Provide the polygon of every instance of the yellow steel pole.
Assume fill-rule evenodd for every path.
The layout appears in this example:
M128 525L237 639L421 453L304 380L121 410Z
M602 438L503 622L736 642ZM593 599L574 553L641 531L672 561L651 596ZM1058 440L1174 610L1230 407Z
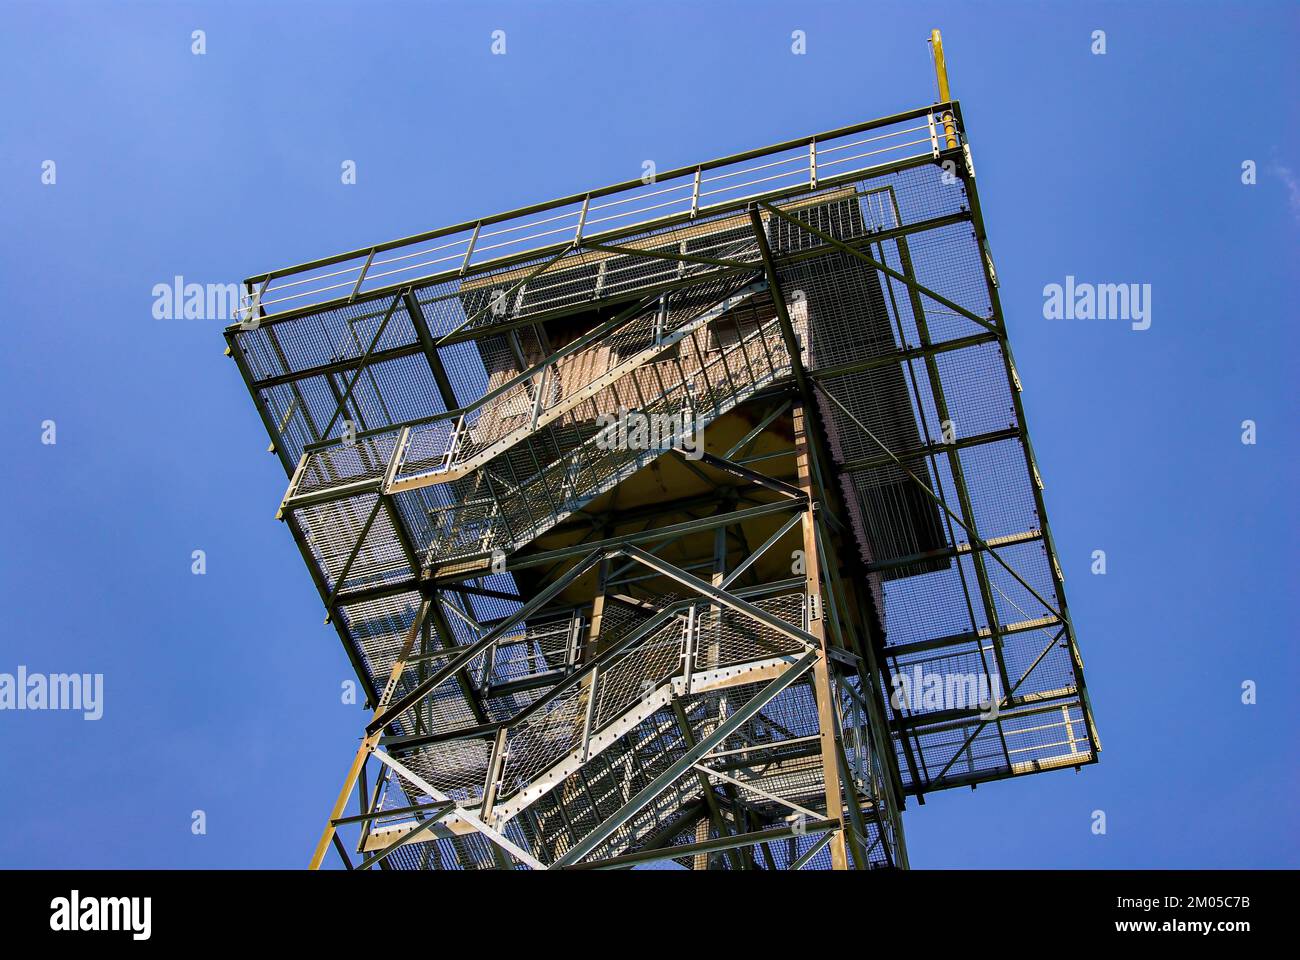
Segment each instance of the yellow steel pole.
M943 50L941 34L937 28L931 31L930 43L934 62L940 102L946 103L952 99L950 91L945 60ZM957 143L954 118L951 111L945 111L943 118L946 146L951 149L956 147Z
M383 731L378 729L363 740L355 756L309 865L308 870L319 870L335 835L335 823L342 815L363 767L380 742ZM388 709L432 603L427 597L422 602L408 631L403 645L392 668L386 685L378 699L374 715L377 720Z

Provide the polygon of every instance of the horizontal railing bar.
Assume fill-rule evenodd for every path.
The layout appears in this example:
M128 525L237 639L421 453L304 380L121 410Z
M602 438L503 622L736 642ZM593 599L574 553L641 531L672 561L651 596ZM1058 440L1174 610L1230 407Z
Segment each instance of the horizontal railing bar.
M472 229L477 224L493 224L582 202L586 197L601 198L646 185L638 178L602 188L516 209L419 234L254 275L244 282L251 284L337 264L367 255L372 249L378 253ZM709 170L752 159L803 147L814 141L820 142L892 125L951 108L957 101L916 108L888 116L823 132L693 165L677 168L658 175L656 180L665 181L694 175L697 170Z
M929 129L927 124L890 132L877 137L871 137L846 143L827 146L818 143L819 166L821 156L868 143L875 142L904 134Z
M676 184L657 191L644 192L638 191L634 195L600 204L589 205L589 212L594 210L607 209L639 199L643 199L667 193L683 190L689 190L692 186L692 181L680 184Z
M367 299L381 298L407 285L422 289L457 279L462 280L508 271L521 265L538 261L565 248L569 244L559 243L474 265L469 271L452 270L423 277L412 278L364 293ZM685 211L653 221L622 227L583 238L590 241L607 242L691 222L700 215L719 216L743 209L754 199L778 200L789 194L808 191L805 183L802 189L793 183L790 187L751 196L728 199L693 213ZM818 190L823 190L857 180L874 177L935 162L932 153L926 152L866 168L846 172L835 177L819 181ZM304 305L260 318L260 325L274 324L321 312L344 305L346 298L335 299ZM516 321L514 325L527 325L544 318L530 317ZM237 321L227 328L227 332L238 333L242 326ZM460 339L470 339L481 331L476 330L461 335ZM505 325L499 327L485 327L481 329L505 329ZM961 219L968 219L970 214L962 214ZM457 341L444 339L448 343Z
M711 177L701 177L701 184L714 183L748 173L756 172L785 164L795 163L807 164L807 152L800 152L771 162L724 173Z
M714 183L779 166L798 163L799 167L784 174L747 182L743 185L751 185L779 179L783 176L800 176L807 161L807 154L798 153L774 161L723 173L713 177L702 178L701 183ZM648 192L638 191L632 196L592 206L590 210L606 209L643 199L691 189L694 182L687 182ZM527 222L484 233L483 237L503 236L507 234L580 216L581 210L569 210L552 217ZM878 136L821 148L821 156L868 143L896 138L910 132L926 130L929 126L916 126ZM374 261L377 266L411 259L425 254L465 246L470 237L459 237L454 241L395 257ZM339 271L288 282L272 288L277 291L354 272L358 267L350 266ZM929 141L928 138L890 146L879 150L830 161L819 161L823 167ZM563 228L484 247L478 250L497 249L540 237L568 232ZM620 213L614 216L591 219L588 223L606 222L671 205L665 203ZM736 185L698 193L696 197L722 194L742 186ZM395 271L386 271L375 276L391 276ZM374 246L368 255L372 257L380 248ZM264 302L269 303L283 302L284 297ZM428 262L437 263L453 258L448 257Z

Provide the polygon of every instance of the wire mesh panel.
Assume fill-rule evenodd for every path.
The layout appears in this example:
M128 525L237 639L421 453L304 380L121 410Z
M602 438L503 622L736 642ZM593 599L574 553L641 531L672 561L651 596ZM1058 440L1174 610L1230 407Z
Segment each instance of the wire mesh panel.
M727 608L701 604L696 607L695 625L696 635L693 643L695 669L701 671L796 653L804 649L803 641ZM801 592L754 600L754 605L797 628L803 628L807 596Z
M621 810L637 794L651 784L686 748L671 710L663 709L650 716L626 737L575 772L549 794L537 813L544 819L548 811L562 810L563 828L555 831L552 848L558 858ZM601 859L620 854L673 823L683 809L698 798L702 789L696 777L688 776L678 778L615 829L591 854L590 859Z
M504 800L523 794L528 801L539 797L555 785L555 781L541 783L544 774L576 755L587 758L610 748L646 717L659 711L666 684L690 671L702 675L720 666L747 663L770 663L806 649L801 641L731 609L710 611L709 603L677 604L660 615L660 626L651 621L638 631L630 622L623 628L630 644L619 646L619 626L601 636L616 647L564 688L537 702L524 718L507 726L499 797ZM758 606L797 626L802 623L804 595L788 594L756 600ZM516 815L522 805L508 804L508 816Z
M377 691L383 689L402 649L407 635L415 620L421 599L418 593L410 590L379 598L342 605L337 608L341 625L357 648L370 688Z
M545 675L571 667L576 663L585 624L580 612L574 612L531 618L498 643L492 657L491 677L494 683L503 684Z
M1063 709L1085 713L1072 637L1063 618L1059 575L1044 536L1037 477L1017 410L1017 382L992 305L988 261L970 218L966 179L945 177L937 165L857 182L852 195L768 221L783 293L806 332L805 361L818 379L818 403L871 587L885 619L891 679L916 683L978 675L1004 712L1030 709L1047 697ZM1014 749L1006 741L1011 719L982 716L978 701L955 703L950 697L904 698L892 707L907 745L900 744L900 762L911 787L922 789L1092 760L1091 731L1081 723L1084 743L1041 739ZM795 257L820 245L834 251L807 262ZM1030 636L1047 641L1027 649Z

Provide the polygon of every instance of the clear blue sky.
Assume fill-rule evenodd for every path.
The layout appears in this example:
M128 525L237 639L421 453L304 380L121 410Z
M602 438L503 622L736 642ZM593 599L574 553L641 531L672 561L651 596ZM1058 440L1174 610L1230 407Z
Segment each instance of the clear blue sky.
M286 483L214 321L153 319L152 287L174 277L213 283L638 175L646 158L664 169L924 104L934 99L927 31L943 29L954 92L963 102L1006 312L1104 748L1099 766L936 795L905 817L914 866L1194 867L1300 865L1297 684L1296 289L1300 219L1297 6L1279 3L1224 5L681 3L389 4L6 2L0 10L0 216L0 276L7 330L1 355L0 670L103 672L106 712L97 723L60 713L0 713L0 866L304 866L356 743L363 711L340 703L340 683L352 673L287 531L272 518ZM1065 278L1152 284L1152 329L1136 333L1121 321L1045 321L1042 288ZM1092 550L1107 551L1108 575L1089 574ZM489 54L492 30L507 31L507 56ZM207 811L208 835L191 835L192 810ZM1245 679L1258 681L1258 705L1240 704ZM1242 420L1258 422L1258 444L1241 444ZM206 550L208 574L191 575L192 550ZM342 161L357 162L358 184L340 185ZM1094 809L1107 811L1108 835L1090 833ZM1090 54L1092 30L1106 30L1107 54ZM57 421L57 445L40 444L44 419ZM1258 184L1241 184L1242 161L1257 161ZM206 30L207 55L191 54L192 30ZM790 54L794 29L807 32L807 55ZM53 159L58 183L41 185L42 162Z

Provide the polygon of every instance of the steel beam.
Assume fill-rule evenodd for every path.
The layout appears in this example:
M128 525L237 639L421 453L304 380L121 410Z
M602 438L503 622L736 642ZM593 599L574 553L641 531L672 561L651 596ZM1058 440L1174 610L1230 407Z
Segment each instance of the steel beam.
M801 825L773 828L736 835L730 835L706 841L634 852L602 860L570 865L567 869L584 870L599 870L622 869L663 860L747 847L800 836L815 836L827 834L838 826L837 821L826 819L816 819ZM802 858L796 867L793 863L790 869L799 869L807 860ZM819 844L815 844L809 856L821 848Z

